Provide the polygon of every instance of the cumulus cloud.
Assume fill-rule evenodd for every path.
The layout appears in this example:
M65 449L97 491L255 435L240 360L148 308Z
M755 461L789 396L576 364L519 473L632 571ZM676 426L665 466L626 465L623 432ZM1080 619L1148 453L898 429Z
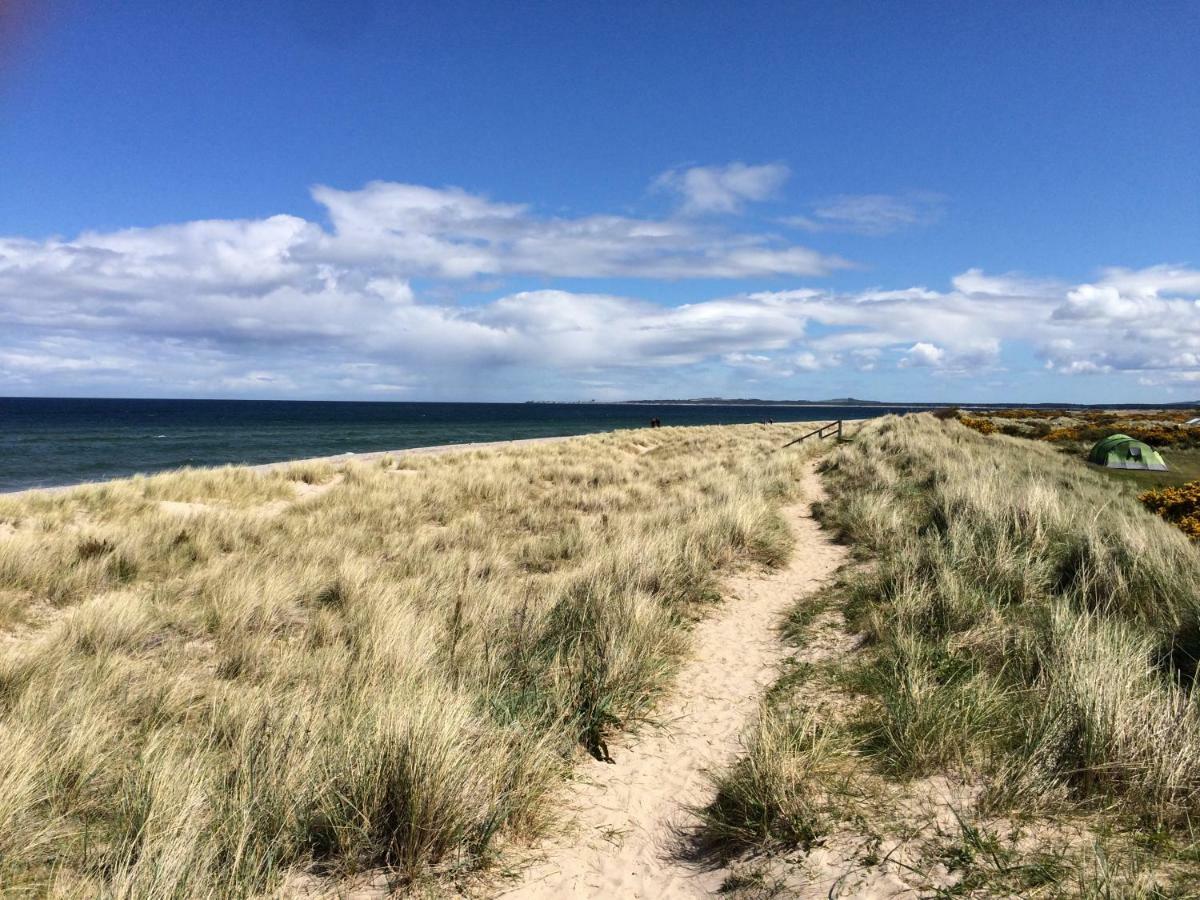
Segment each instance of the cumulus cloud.
M1136 372L1156 383L1193 381L1200 368L1200 272L1186 267L1161 265L1139 270L1107 268L1096 282L1073 286L1054 307L1047 327L1066 333L1046 343L1047 368L1071 374L1116 371Z
M445 192L442 206L430 205L428 194L391 189L406 186L373 185L359 192L314 191L328 203L335 228L332 233L294 216L276 216L260 221L204 221L102 234L86 232L73 240L0 239L0 290L7 299L20 292L30 300L57 298L68 292L97 300L159 297L167 290L230 295L261 294L280 289L331 289L351 275L371 275L380 285L415 276L465 278L478 275L513 274L571 277L636 276L676 278L822 274L844 263L805 248L773 245L767 237L697 230L685 225L611 217L593 217L571 220L537 220L502 207L489 213L490 206L474 197L463 203L459 192Z
M946 201L944 196L930 192L910 192L903 194L880 194L840 195L815 203L806 214L786 217L781 221L792 227L812 232L840 232L874 236L880 236L934 223L944 216Z
M898 365L902 367L937 367L941 366L946 356L946 351L936 345L926 342L917 342L908 349Z
M740 212L747 202L756 202L770 199L789 178L790 170L782 163L754 165L736 162L723 166L698 166L672 169L659 175L652 185L655 189L673 192L680 196L680 211L688 215Z
M1157 302L1170 305L1172 317L1129 317L1120 289L1107 282L1072 286L970 272L954 280L956 288L941 292L922 287L842 293L809 289L736 295L672 307L630 297L551 290L519 292L471 307L429 302L415 296L408 282L325 272L306 290L267 282L235 299L222 297L206 303L151 301L140 295L94 303L41 290L41 303L29 306L6 295L0 313L17 327L0 354L0 371L14 384L54 375L111 379L127 373L211 372L210 382L223 389L275 393L310 390L315 383L371 391L406 390L428 373L481 373L506 368L559 372L582 379L599 372L660 370L709 362L763 377L785 378L845 365L864 372L888 366L955 376L977 374L996 366L1003 344L1020 344L1043 356L1048 368L1067 375L1129 370L1156 381L1189 380L1200 367L1200 307L1196 300L1169 295L1175 287L1159 288ZM24 343L16 337L21 329L33 337ZM44 314L49 303L59 322ZM262 366L279 356L277 367Z
M765 236L710 229L694 222L603 216L557 219L458 190L375 183L359 191L314 190L330 215L326 225L286 214L258 220L214 220L48 239L0 238L0 389L8 392L238 394L273 396L416 395L490 396L547 381L611 396L668 389L673 377L716 372L798 385L840 369L863 372L904 369L906 378L972 376L1004 368L1007 347L1064 376L1128 371L1147 384L1194 383L1200 371L1200 272L1185 266L1105 269L1085 284L970 269L952 278L945 290L919 285L841 292L811 286L710 297L679 305L615 293L570 291L560 284L504 294L503 279L516 274L558 278L616 275L662 278L802 274L826 271L834 262L805 248L777 244ZM488 299L457 300L464 287L479 293L480 278L489 280Z
M1105 269L1094 282L1074 285L1016 274L989 275L973 268L952 279L952 290L938 291L923 287L841 294L811 290L772 292L754 296L790 299L809 321L825 327L822 334L807 341L810 353L849 354L843 358L858 369L877 368L890 352L899 368L931 370L949 376L970 376L998 368L1004 345L1019 347L1042 358L1047 369L1065 375L1087 375L1118 371L1133 373L1159 384L1191 382L1200 365L1200 271L1177 266L1156 266L1141 270Z
M799 370L808 372L820 370L823 366L822 360L813 353L808 351L799 353L792 357L792 363Z
M735 278L780 275L822 275L848 265L844 260L758 233L735 232L676 221L599 215L570 218L541 218L522 205L495 202L460 190L377 182L352 192L317 186L312 195L328 212L333 230L294 216L280 215L261 220L200 221L107 233L85 232L73 240L0 238L0 297L22 298L30 316L40 300L43 318L90 316L96 306L115 302L133 315L152 314L165 298L205 296L206 302L245 307L241 300L251 295L267 306L266 318L280 320L270 296L286 307L297 307L296 292L334 294L349 283L371 278L381 285L418 277L453 279L511 275L558 277ZM67 296L84 300L67 311L57 304Z
M844 262L766 235L678 221L609 216L542 218L522 204L502 203L460 190L376 182L354 192L316 186L312 195L328 213L326 225L287 214L255 220L208 220L40 240L0 236L0 385L20 393L76 375L89 392L145 378L147 390L164 385L261 394L337 390L406 391L422 384L422 372L454 373L461 383L479 372L531 363L580 371L597 366L692 364L709 354L751 347L780 347L802 335L803 321L790 318L773 302L742 297L668 308L637 299L547 290L516 293L476 307L457 304L455 284L479 290L481 280L524 275L548 278L631 277L662 279L822 275ZM347 367L354 358L379 367L378 372ZM412 280L430 281L419 298ZM756 189L734 180L748 196Z
M992 339L984 339L964 343L952 351L931 343L918 341L906 350L897 364L899 368L924 368L935 369L942 373L959 376L986 370L994 366L999 353L999 341Z
M408 343L415 358L507 358L508 338L484 320L416 300L410 280L423 277L451 283L482 277L524 276L555 277L733 278L780 275L819 275L846 264L836 258L755 233L733 232L678 222L613 216L541 218L522 205L500 203L460 190L377 182L354 192L315 187L312 194L327 210L332 228L294 216L279 215L259 220L208 220L42 240L0 236L0 320L10 331L18 327L170 337L222 345L372 344L384 349ZM511 301L493 310L499 316L515 304Z

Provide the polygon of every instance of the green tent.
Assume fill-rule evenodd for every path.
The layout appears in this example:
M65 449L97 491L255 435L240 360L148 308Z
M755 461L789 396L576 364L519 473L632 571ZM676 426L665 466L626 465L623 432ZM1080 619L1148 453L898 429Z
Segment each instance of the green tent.
M1168 467L1159 453L1147 444L1123 434L1113 434L1096 443L1089 454L1089 462L1099 465L1114 468L1166 471Z

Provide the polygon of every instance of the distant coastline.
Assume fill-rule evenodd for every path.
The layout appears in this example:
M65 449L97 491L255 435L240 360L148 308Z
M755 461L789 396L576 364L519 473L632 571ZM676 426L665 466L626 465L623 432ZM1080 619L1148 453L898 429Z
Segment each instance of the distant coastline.
M1165 403L1108 403L1092 404L1060 402L894 401L881 401L852 398L839 398L824 400L773 400L753 398L711 398L653 400L647 399L615 401L601 400L529 400L528 405L571 405L588 404L622 406L676 406L747 407L752 406L802 408L845 408L849 407L902 409L911 410L953 408L972 409L1186 409L1200 406L1200 399Z

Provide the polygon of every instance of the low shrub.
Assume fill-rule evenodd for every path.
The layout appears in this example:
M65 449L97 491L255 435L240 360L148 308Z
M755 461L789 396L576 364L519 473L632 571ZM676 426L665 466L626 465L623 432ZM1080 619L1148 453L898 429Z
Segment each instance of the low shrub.
M1180 486L1147 491L1139 495L1138 499L1148 508L1167 521L1176 525L1186 534L1195 539L1200 540L1200 479Z
M963 416L959 418L959 422L965 426L982 434L987 435L994 434L997 430L997 426L989 419Z
M1119 419L1101 424L1083 424L1050 429L1041 436L1042 440L1053 443L1074 442L1095 442L1116 433L1121 433L1155 447L1191 448L1200 446L1200 427L1149 425Z

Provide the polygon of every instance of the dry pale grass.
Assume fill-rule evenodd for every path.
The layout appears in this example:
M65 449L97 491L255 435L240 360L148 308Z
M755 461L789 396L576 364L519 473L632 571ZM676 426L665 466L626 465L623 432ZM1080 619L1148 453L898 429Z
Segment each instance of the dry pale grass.
M856 800L869 788L889 798L946 776L973 789L962 793L962 839L931 861L955 872L955 896L1192 896L1198 848L1193 825L1200 814L1200 711L1195 684L1200 653L1200 550L1107 478L1043 445L1000 435L983 436L955 422L921 415L872 421L822 463L831 498L822 511L824 522L851 541L864 564L846 574L836 599L867 646L849 661L833 661L820 672L798 672L777 689L749 739L746 759L719 778L707 838L735 849L740 845L805 847L838 827L893 835L927 826L883 824L898 805L881 803L870 813ZM815 685L841 692L858 712L846 722L816 717L805 708ZM1025 822L1040 839L1032 845L1000 846L979 822ZM1080 830L1104 838L1108 862L1098 866L1095 852L1075 846L1046 853L1065 833ZM847 771L862 790L846 792ZM1081 872L1078 886L1063 886Z
M547 827L547 796L567 770L577 747L599 748L607 733L644 720L673 671L693 619L717 596L715 570L748 561L777 564L790 549L777 509L793 489L804 454L777 454L778 428L739 426L618 433L541 446L333 466L311 464L265 473L236 469L182 472L65 492L0 500L0 745L0 882L15 893L123 897L231 897L270 892L299 870L335 878L365 868L386 867L400 880L451 876L489 863L501 839L526 839ZM297 483L329 486L300 500ZM182 516L164 503L189 504Z
M828 476L842 498L829 509L829 521L877 555L878 563L857 585L861 619L879 646L873 684L882 705L876 749L896 771L916 774L967 763L997 773L988 797L998 804L1029 807L1064 801L1105 807L1115 804L1158 825L1187 824L1200 810L1200 722L1192 688L1200 646L1200 554L1192 544L1102 477L1071 461L1007 437L984 437L926 416L881 422L829 459Z

